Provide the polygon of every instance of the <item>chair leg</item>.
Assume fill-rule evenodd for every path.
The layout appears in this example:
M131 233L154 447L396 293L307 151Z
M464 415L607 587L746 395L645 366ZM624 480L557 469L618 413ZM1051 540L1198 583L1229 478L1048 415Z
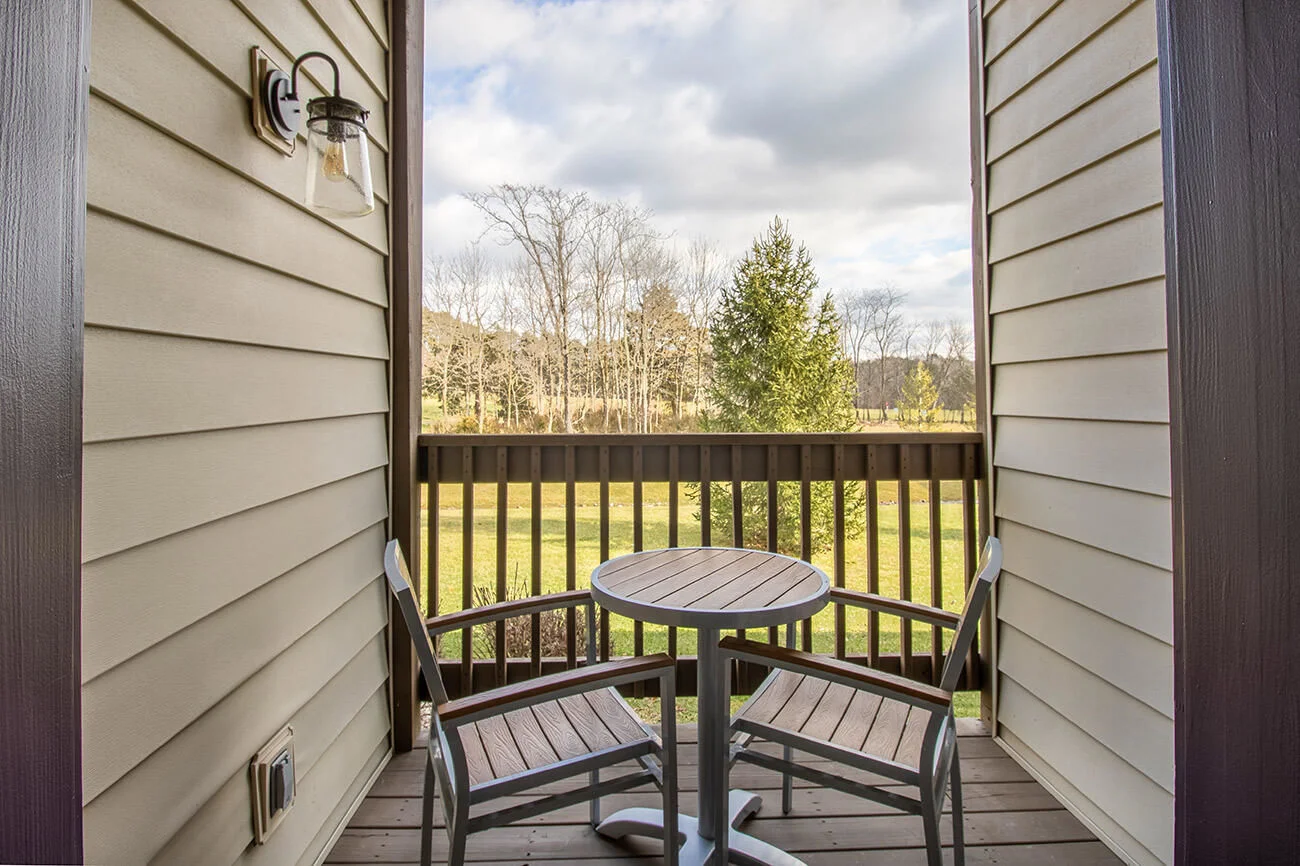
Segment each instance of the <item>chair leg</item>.
M600 797L593 797L590 801L590 824L594 830L601 822ZM599 783L599 769L590 772L589 777L590 784L594 787Z
M449 828L449 847L448 862L449 866L464 866L467 840L469 811L468 804L458 800L454 815L453 826Z
M953 831L952 837L954 866L964 866L964 827L959 756L954 752L950 773Z
M792 776L788 773L783 773L782 780L782 811L783 815L788 815L792 811L793 805L793 791ZM793 750L789 746L783 747L783 758L787 763L791 763Z
M664 866L677 866L680 847L678 829L678 793L677 752L674 673L664 676L661 680L661 740L663 747L660 757L664 819Z
M431 862L431 845L433 825L433 816L436 791L436 776L431 762L426 761L424 781L420 846L420 866L428 866Z
M939 827L939 813L941 806L936 806L936 798L931 790L927 790L926 786L921 787L921 808L927 853L927 860L928 866L943 866L942 849Z

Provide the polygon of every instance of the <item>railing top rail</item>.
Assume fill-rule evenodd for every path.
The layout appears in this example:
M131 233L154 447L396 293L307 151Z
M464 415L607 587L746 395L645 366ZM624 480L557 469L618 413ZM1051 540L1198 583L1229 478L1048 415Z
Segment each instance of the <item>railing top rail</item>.
M451 445L456 446L485 446L627 445L631 446L651 444L662 445L809 445L982 444L984 435L975 431L963 432L865 432L843 433L679 433L623 434L588 433L568 434L421 434L418 439L420 447Z

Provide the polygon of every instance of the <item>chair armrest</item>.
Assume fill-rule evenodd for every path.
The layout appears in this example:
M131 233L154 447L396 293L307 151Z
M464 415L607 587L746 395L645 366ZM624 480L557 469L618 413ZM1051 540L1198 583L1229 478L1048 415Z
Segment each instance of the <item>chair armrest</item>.
M830 600L834 603L864 608L923 622L949 629L956 629L960 621L960 615L952 612L920 604L842 588L831 588L830 593Z
M438 705L436 712L442 723L453 727L528 706L570 695L635 681L675 675L675 662L669 655L661 654L623 659L582 667L536 678L456 699Z
M947 710L951 706L952 694L946 690L829 657L807 653L774 645L729 636L722 639L719 645L723 656L743 657L747 660L844 684L892 699L929 709Z
M490 622L557 609L575 607L594 603L589 590L576 590L507 601L428 618L425 624L430 636L434 636Z

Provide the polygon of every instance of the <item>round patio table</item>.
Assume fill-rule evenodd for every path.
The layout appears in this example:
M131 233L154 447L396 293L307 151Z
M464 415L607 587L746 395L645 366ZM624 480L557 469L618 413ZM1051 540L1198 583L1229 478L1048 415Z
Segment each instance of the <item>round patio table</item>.
M607 561L596 568L591 577L592 594L602 608L649 623L697 629L698 731L699 790L698 818L679 814L679 833L684 836L679 862L684 866L735 861L787 866L801 862L784 851L735 829L761 806L761 798L747 791L726 791L725 782L729 748L728 667L717 651L721 630L778 626L802 620L821 610L828 602L829 581L825 573L803 561L775 553L729 548L674 548L633 553ZM663 811L639 807L621 810L600 823L596 831L613 839L632 834L663 838Z

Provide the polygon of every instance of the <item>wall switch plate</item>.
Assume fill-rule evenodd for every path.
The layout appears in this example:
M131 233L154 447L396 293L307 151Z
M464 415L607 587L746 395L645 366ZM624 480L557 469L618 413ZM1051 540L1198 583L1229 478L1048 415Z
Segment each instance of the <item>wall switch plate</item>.
M262 844L283 820L295 800L296 786L294 749L292 728L287 726L280 731L255 755L250 763L250 782L252 793L253 820L256 844Z
M253 47L250 52L252 81L250 91L253 95L251 99L251 118L255 134L263 141L285 155L292 156L295 150L296 141L285 141L276 131L268 115L262 99L263 82L267 73L274 70L283 71L260 47Z

